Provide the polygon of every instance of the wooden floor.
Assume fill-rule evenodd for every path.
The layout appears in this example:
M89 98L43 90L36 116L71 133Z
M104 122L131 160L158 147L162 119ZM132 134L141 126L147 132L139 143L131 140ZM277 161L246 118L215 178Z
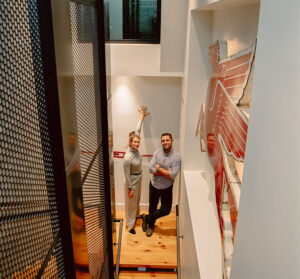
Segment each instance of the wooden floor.
M147 237L141 228L142 220L138 219L135 229L137 233L134 235L129 233L126 228L126 224L124 214L124 212L117 212L117 218L121 218L124 219L123 231L120 261L120 267L134 267L157 268L170 268L174 269L177 268L177 253L176 230L176 218L175 213L172 213L168 216L162 218L157 221L155 227L152 237ZM119 277L122 278L151 278L151 273L143 274L139 272L140 276L149 276L147 277ZM153 272L152 277L163 278L177 278L172 276L175 274L165 274L165 277L157 276ZM115 245L114 258L117 253L117 247ZM117 226L116 230L118 234L119 229ZM130 272L126 275L123 276L130 276Z
M119 275L119 279L145 279L150 278L169 279L175 279L177 278L177 274L176 273L164 272L137 272L121 271Z

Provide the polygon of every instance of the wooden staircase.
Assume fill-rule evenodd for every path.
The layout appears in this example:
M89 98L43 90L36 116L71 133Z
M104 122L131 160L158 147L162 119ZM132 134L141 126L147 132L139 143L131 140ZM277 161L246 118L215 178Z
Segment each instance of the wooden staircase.
M169 279L175 279L177 278L177 274L175 273L159 271L161 272L143 272L125 271L121 271L119 275L119 279L145 279L150 278Z
M152 237L147 237L142 230L142 220L138 219L135 229L137 233L134 235L129 233L126 228L124 212L118 212L116 217L124 219L122 238L120 261L120 272L119 277L120 279L141 278L157 278L166 279L177 278L177 250L176 227L176 217L175 213L172 213L168 216L162 218L157 221ZM117 251L117 246L115 246L114 256L116 259ZM115 231L118 233L118 226Z

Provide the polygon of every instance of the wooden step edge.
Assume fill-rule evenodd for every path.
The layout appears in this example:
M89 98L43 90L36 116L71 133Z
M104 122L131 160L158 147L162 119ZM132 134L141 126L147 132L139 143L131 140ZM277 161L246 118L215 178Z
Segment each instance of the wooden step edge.
M119 267L122 268L139 268L156 269L177 269L177 265L171 265L173 264L168 265L166 264L162 265L154 264L146 264L140 263L142 264L120 264ZM115 263L114 266L116 266Z
M177 272L173 271L175 272L165 271L150 271L152 270L148 271L133 271L121 270L120 269L119 274L124 273L128 273L128 274L130 273L135 274L139 273L137 274L177 274Z
M120 279L143 279L152 278L171 279L176 279L177 277L177 273L173 272L152 272L154 271L148 272L143 272L125 271L120 271L119 276Z

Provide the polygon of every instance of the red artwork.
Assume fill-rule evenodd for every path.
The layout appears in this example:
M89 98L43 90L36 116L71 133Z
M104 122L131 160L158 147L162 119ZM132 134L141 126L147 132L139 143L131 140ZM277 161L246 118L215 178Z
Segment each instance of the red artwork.
M207 151L212 165L214 169L215 179L215 184L216 202L222 239L224 245L224 234L225 222L224 204L227 205L228 216L230 217L232 232L232 242L234 242L234 236L236 225L238 210L237 202L232 186L232 182L237 183L228 172L228 158L233 162L244 162L248 127L248 118L241 106L254 58L255 46L254 46L231 57L227 57L227 43L218 41L209 47L209 56L211 68L211 74L205 108L205 134L207 146Z

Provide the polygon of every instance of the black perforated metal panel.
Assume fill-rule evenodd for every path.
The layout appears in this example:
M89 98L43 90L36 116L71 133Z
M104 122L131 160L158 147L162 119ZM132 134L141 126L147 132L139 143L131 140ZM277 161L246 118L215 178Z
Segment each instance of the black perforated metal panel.
M87 5L70 1L70 7L73 53L74 81L75 87L78 133L79 147L81 151L80 156L80 165L81 165L83 197L86 231L89 263L89 270L91 278L108 278L108 273L109 266L108 262L110 245L111 231L108 224L110 220L109 199L109 185L106 184L105 175L109 174L107 161L105 166L105 152L108 152L107 139L107 129L104 124L102 115L107 113L106 104L106 92L101 90L100 82L99 63L99 50L98 37L97 14L97 7L92 5ZM101 94L104 94L104 98L101 98Z
M0 278L35 278L38 271L59 229L58 211L56 199L51 145L49 135L43 67L43 62L39 24L39 13L37 1L11 0L0 0L0 129L0 264ZM43 278L65 278L65 273L61 240L59 240L46 268Z

